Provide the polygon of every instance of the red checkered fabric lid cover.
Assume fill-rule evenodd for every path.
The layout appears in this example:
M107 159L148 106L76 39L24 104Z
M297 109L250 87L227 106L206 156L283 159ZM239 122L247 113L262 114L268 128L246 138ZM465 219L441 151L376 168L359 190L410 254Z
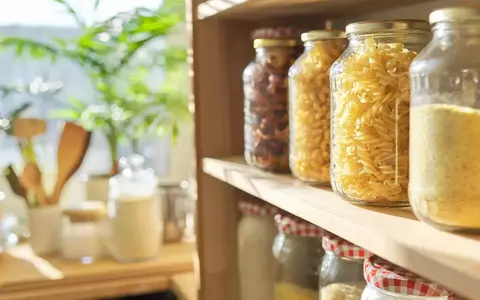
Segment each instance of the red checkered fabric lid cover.
M364 265L364 276L367 282L378 288L386 291L405 295L431 297L443 297L448 296L448 299L457 299L449 290L438 284L422 278L415 274L391 263L377 256L373 256L370 258L365 260Z
M309 237L322 237L325 231L321 228L309 222L296 218L279 214L275 216L275 220L277 224L279 231L283 233L288 234Z
M322 245L324 250L332 252L339 256L354 259L367 259L374 254L370 252L341 238L337 236L330 233L325 233L322 239Z
M264 216L273 216L278 213L278 209L276 207L266 204L260 204L243 201L239 201L239 209L242 213L246 214Z

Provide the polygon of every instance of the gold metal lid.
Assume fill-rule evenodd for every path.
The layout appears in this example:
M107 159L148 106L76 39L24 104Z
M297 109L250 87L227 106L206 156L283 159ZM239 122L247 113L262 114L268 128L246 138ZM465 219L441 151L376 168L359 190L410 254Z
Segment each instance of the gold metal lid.
M461 21L476 20L480 20L480 6L467 6L465 7L450 7L436 10L432 12L429 16L429 21L432 25L436 23L448 21Z
M91 222L96 221L102 219L105 215L105 205L103 202L95 201L87 201L75 206L68 207L63 210L63 214L69 217L70 221L75 223L84 222Z
M346 35L344 31L334 30L314 30L316 31L312 31L306 32L301 34L301 39L303 42L310 41L318 40L331 39L337 39L346 38Z
M255 39L253 43L253 46L256 50L256 48L267 47L292 47L297 45L297 41L292 39Z
M427 21L414 19L402 19L398 20L379 20L358 22L347 25L346 30L347 34L363 32L377 33L380 32L390 32L400 30L430 31L431 28L429 23Z

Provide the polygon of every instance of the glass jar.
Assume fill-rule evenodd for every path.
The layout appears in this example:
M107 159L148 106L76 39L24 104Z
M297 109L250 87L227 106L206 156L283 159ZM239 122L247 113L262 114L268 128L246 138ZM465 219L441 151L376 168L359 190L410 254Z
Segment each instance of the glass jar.
M275 172L289 172L288 149L289 130L288 125L288 70L297 57L297 40L291 38L258 38L254 40L254 47L256 51L256 59L246 67L243 73L244 93L244 108L245 118L244 123L245 145L245 158L248 164L252 165L264 170Z
M295 62L289 71L289 102L290 124L290 168L293 175L303 181L316 184L330 184L330 83L329 76L330 68L336 59L340 56L347 46L347 42L344 31L330 31L319 30L303 33L301 37L304 44L305 51Z
M350 24L346 28L350 46L334 64L331 69L332 111L331 121L332 133L331 179L333 190L351 203L391 207L396 206L408 206L408 161L410 97L409 68L412 61L430 39L430 26L426 21L416 20L394 20L390 21L369 21Z
M101 257L103 253L103 248L101 232L102 223L105 213L104 202L88 201L76 206L66 208L62 213L66 217L62 225L62 232L61 253L64 258L72 260L76 260L83 264L89 264Z
M274 216L277 210L276 208L259 201L243 199L239 204L239 208L242 213L241 219L238 225L238 260L240 291L240 300L274 300L274 277L278 264L274 258L271 250L273 242L278 231L275 225Z
M362 295L361 300L441 300L456 299L456 296L443 286L420 277L417 275L376 256L373 256L365 261L364 266L364 276L367 282L367 285Z
M158 255L163 237L163 226L160 202L157 190L158 181L153 172L153 170L143 169L144 158L140 155L134 154L128 157L124 157L120 159L121 173L111 178L109 184L109 199L108 203L109 231L109 240L108 245L113 256L117 260L123 262L130 262L146 260L154 258Z
M322 261L324 253L322 246L321 238L324 232L321 228L300 219L283 215L277 215L275 218L279 231L273 246L273 253L279 263L277 274L275 281L275 300L318 300L318 269Z
M322 244L325 254L319 273L319 281L320 295L319 299L324 300L333 300L337 299L354 300L360 300L361 296L366 284L363 275L363 266L364 260L372 256L372 253L339 237L326 232L322 239Z
M411 205L417 217L423 221L445 230L480 231L480 171L480 116L480 57L472 54L480 52L480 9L458 7L438 10L430 15L434 36L429 45L412 63L411 72L412 97L411 104L411 124L412 134L410 140L410 173L409 196Z
M169 184L164 183L159 185L159 194L161 199L163 215L164 226L163 243L176 243L182 241L186 231L187 214L189 209L191 199L188 193L188 181L182 181L181 183Z

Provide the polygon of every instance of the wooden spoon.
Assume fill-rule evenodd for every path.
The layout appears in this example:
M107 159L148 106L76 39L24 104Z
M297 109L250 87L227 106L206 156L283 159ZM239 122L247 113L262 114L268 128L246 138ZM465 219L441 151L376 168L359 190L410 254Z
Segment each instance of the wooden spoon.
M12 190L16 195L21 197L25 200L26 204L30 207L31 206L28 200L27 196L27 192L25 188L20 181L14 170L12 165L7 166L6 174L6 178Z
M49 200L50 205L58 203L63 189L66 183L79 168L84 158L89 146L91 133L75 123L67 122L64 127L63 131L60 138L57 155L57 163L58 177L52 194Z
M23 173L20 178L20 182L24 185L27 190L34 191L40 206L47 205L46 193L42 183L42 175L40 170L37 165L33 162L29 162L25 165Z
M13 135L20 138L24 138L29 139L35 136L41 135L45 133L46 129L46 123L44 120L32 118L15 118L12 123L12 129Z

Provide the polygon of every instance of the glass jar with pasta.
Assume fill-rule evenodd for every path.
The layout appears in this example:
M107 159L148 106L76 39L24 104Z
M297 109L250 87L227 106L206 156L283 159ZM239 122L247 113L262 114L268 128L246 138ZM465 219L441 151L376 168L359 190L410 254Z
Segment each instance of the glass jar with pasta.
M390 21L368 21L350 24L346 28L349 46L342 56L333 64L331 71L331 81L332 113L331 117L332 137L331 180L333 190L351 203L380 206L408 206L408 167L410 86L409 79L409 68L412 61L428 42L430 38L430 26L428 22L419 20L394 20Z
M308 222L292 216L280 214L275 217L279 231L273 246L273 253L279 264L276 278L275 279L275 300L318 300L318 268L322 261L324 253L322 246L322 238L324 230Z
M290 125L290 168L293 175L301 180L314 184L330 184L330 82L329 77L330 67L346 48L347 40L343 31L332 31L318 30L303 33L301 37L304 43L305 51L289 70L289 103Z
M267 171L284 173L289 172L288 151L289 128L288 109L288 70L298 56L297 31L292 28L257 29L253 34L256 53L256 59L248 65L243 74L244 92L244 109L245 115L244 126L245 158L248 164Z
M419 219L444 230L457 231L471 231L480 232L480 90L480 17L480 9L455 7L438 10L429 15L433 28L433 39L427 47L412 63L411 72L412 97L411 104L410 170L409 197L412 208Z

